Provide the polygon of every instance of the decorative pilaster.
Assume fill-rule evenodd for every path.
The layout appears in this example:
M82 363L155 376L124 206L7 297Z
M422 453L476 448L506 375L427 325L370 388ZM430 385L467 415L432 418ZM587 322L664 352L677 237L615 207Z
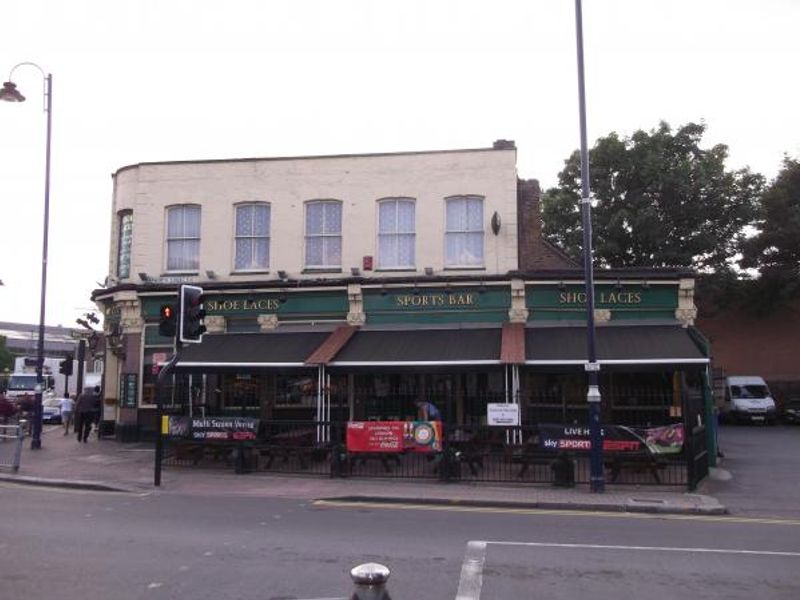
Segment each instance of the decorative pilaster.
M206 316L203 321L208 334L224 333L226 328L226 322L224 316L214 315L216 316Z
M526 306L525 289L524 281L520 279L511 279L511 307L509 310L509 321L513 323L526 323L529 317L529 312Z
M685 278L680 280L678 296L678 307L675 312L675 318L685 327L692 326L697 316L697 309L694 302L694 297L695 283L694 279Z
M262 314L257 317L258 323L262 332L273 330L277 328L279 323L278 318L276 314Z
M362 288L360 284L348 284L347 290L349 305L349 311L347 315L347 323L352 326L362 326L366 321L366 315L364 312Z
M600 309L594 308L594 318L596 323L608 322L611 321L611 309Z

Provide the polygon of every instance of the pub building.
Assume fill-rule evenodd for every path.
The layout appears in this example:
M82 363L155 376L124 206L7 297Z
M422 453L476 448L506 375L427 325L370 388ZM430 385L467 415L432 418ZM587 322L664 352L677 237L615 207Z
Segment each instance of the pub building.
M553 457L569 458L578 483L587 482L586 301L581 267L541 237L538 183L517 179L515 144L502 140L484 149L316 157L146 163L121 168L115 175L110 276L92 298L104 312L107 343L105 397L120 441L148 439L162 431L168 443L168 465L229 466L236 455L239 468L363 476L429 477L532 482L553 481ZM665 483L692 487L708 468L709 346L694 326L694 274L676 269L614 269L595 272L595 316L606 456L610 480L622 483ZM201 344L184 346L160 396L168 427L158 427L156 374L175 352L173 340L159 336L160 307L175 301L181 283L203 286L206 332ZM433 405L439 419L423 415L424 402Z

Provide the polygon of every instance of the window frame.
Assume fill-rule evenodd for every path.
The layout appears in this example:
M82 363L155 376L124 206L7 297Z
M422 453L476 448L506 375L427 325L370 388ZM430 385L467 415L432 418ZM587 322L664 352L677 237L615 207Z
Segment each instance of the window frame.
M377 206L376 217L376 245L377 261L376 270L381 271L411 271L416 270L416 260L417 256L416 247L417 236L416 235L416 198L399 196L382 198L376 201ZM397 252L400 237L410 235L412 238L412 263L407 265L384 265L381 250L381 240L382 236L395 238L396 244L395 249ZM381 210L383 206L390 204L395 204L395 218L396 227L394 232L384 233L381 230ZM410 204L413 212L413 225L411 231L399 231L399 219L397 218L399 211L399 206L401 203L406 204Z
M486 261L485 226L485 196L477 194L461 194L444 197L444 268L454 270L464 270L485 269ZM481 233L481 262L473 264L454 263L450 263L448 259L448 237L451 235L461 235L466 236L477 233ZM448 219L448 203L452 201L465 201L475 200L479 200L481 208L481 224L480 229L468 229L460 230L450 229Z
M303 236L304 244L303 260L304 270L311 271L341 271L343 262L344 250L343 236L344 220L343 201L335 199L316 199L304 202ZM309 223L309 207L316 204L325 205L334 205L338 207L339 213L339 221L340 225L338 233L322 233L310 235L308 231ZM323 241L323 259L325 259L325 239L333 239L338 238L340 243L340 258L338 264L329 264L315 265L309 263L308 252L308 243L310 238L321 238ZM323 231L325 228L324 208L323 210Z
M170 205L165 207L164 234L164 272L172 274L180 273L191 274L195 274L199 273L200 267L200 250L202 227L202 205L195 203L183 203ZM196 208L199 214L198 237L183 237L169 238L169 221L171 211L178 209L187 209L190 208ZM170 260L169 245L171 241L192 241L197 240L198 245L196 261L197 265L196 268L169 269Z
M272 257L271 252L271 240L272 216L271 203L262 201L247 201L234 204L233 219L233 232L232 273L236 274L245 273L265 273L269 272ZM237 244L240 239L254 240L265 239L267 244L267 264L250 269L244 268L238 268L236 264L237 256ZM254 208L261 206L265 206L268 213L268 226L266 235L239 235L237 230L238 216L238 210L241 208Z

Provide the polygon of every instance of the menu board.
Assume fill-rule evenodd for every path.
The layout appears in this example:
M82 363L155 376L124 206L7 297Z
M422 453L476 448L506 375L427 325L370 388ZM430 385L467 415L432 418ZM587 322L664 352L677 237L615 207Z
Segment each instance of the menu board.
M124 408L136 408L138 397L138 374L134 373L128 373L122 375L120 379L119 401L119 405Z

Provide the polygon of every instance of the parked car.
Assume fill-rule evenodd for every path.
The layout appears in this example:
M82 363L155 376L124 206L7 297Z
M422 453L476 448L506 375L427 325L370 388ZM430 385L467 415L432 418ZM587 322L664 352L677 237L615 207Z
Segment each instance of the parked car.
M60 404L61 402L59 398L46 398L42 400L42 421L45 423L61 423L61 413Z
M786 401L785 407L784 418L788 423L800 424L800 397L793 397Z

